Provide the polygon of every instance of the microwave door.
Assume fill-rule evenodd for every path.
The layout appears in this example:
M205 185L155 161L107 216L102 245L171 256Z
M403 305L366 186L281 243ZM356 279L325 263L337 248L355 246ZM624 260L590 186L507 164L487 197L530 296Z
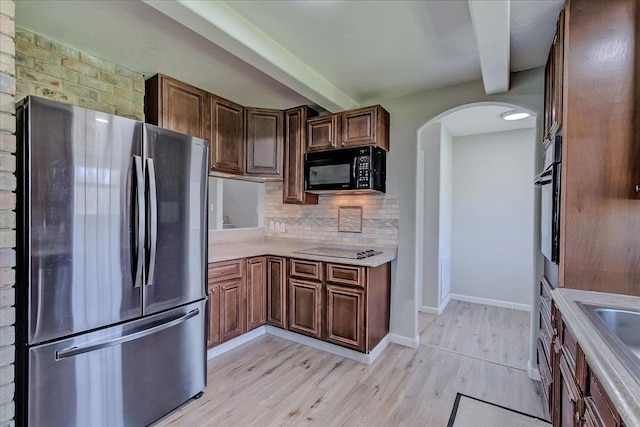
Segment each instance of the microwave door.
M315 161L307 163L306 174L307 188L310 190L323 190L348 189L352 187L352 169L351 162Z

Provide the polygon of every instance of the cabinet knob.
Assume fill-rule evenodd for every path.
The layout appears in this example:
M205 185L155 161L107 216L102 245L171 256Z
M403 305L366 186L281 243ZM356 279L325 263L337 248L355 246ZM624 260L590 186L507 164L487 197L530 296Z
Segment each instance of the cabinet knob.
M640 192L640 185L635 185L635 191L636 193Z
M226 286L222 286L221 288L222 290L226 290Z

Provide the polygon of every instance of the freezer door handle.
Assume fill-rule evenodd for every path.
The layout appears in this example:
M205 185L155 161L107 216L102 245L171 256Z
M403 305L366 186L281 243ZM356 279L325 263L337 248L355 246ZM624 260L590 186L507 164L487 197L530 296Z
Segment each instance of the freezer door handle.
M196 308L184 315L148 329L136 332L116 338L83 346L72 347L56 351L56 360L59 360L98 350L113 346L118 345L141 338L181 324L199 314L200 310Z
M153 159L147 159L147 167L149 191L149 249L148 274L146 283L147 287L152 285L155 271L156 256L158 228L157 219L158 213L157 208L157 197L155 172Z
M137 204L136 208L137 212L137 240L135 248L137 258L136 263L134 279L134 287L140 287L143 279L144 247L145 230L144 187L144 178L142 158L140 156L134 155L135 183L135 187Z

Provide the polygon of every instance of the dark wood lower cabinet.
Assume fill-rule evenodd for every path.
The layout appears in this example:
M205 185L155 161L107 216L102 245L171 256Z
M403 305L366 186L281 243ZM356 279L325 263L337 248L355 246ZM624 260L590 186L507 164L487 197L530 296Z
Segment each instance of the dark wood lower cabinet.
M244 260L235 260L210 264L208 268L208 288L207 292L209 313L208 349L240 335L246 331L244 320L244 282L245 278L244 267Z
M562 318L562 313L554 308L557 334L554 338L552 347L554 350L552 374L553 380L551 400L553 427L623 427L623 423L619 414L614 407L595 374L591 369L583 351L571 330ZM541 375L544 385L544 378L542 370ZM539 352L544 350L540 344Z
M326 341L354 349L360 351L364 351L366 343L365 340L365 309L366 303L364 290L357 289L343 286L326 285L327 307L326 320L327 324Z
M286 258L280 257L267 257L267 324L285 329L288 329L287 318L287 267Z
M246 312L247 332L265 324L266 324L267 312L267 257L255 257L247 260L246 298Z
M245 332L243 325L243 317L242 279L234 279L220 284L220 326L221 342L227 341L240 335Z
M290 278L289 283L289 330L317 338L322 338L321 320L322 312L322 283Z
M390 263L375 267L365 267L272 256L255 257L209 264L208 275L208 301L209 317L208 348L213 347L263 325L268 324L368 354L389 333L390 301Z

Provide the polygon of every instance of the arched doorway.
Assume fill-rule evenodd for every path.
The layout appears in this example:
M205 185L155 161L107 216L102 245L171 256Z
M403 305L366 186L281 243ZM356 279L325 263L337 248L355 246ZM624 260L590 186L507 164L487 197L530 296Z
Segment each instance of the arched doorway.
M536 113L515 104L496 102L482 102L463 105L444 112L423 125L417 132L416 214L415 283L419 311L438 314L445 308L450 298L529 311L534 300L534 286L538 265L536 208L535 191L531 182L536 167L535 142ZM531 115L527 132L517 132L513 126L501 127L499 113L508 110L524 111ZM525 151L518 151L519 160L508 160L505 153L488 150L499 150L499 141L508 138L527 138ZM479 180L496 181L496 174L505 173L504 180L519 179L518 188L509 185L510 193L499 185L493 190ZM489 120L472 126L474 112L479 113L485 109L497 117L496 128ZM459 131L453 135L449 132L454 116L466 122L461 126L471 133L461 136ZM502 204L501 193L520 200ZM507 161L503 164L495 164L500 155ZM502 222L509 232L499 229ZM514 162L527 163L523 165L509 164ZM478 227L474 227L473 221L478 221ZM483 148L473 146L481 143Z

